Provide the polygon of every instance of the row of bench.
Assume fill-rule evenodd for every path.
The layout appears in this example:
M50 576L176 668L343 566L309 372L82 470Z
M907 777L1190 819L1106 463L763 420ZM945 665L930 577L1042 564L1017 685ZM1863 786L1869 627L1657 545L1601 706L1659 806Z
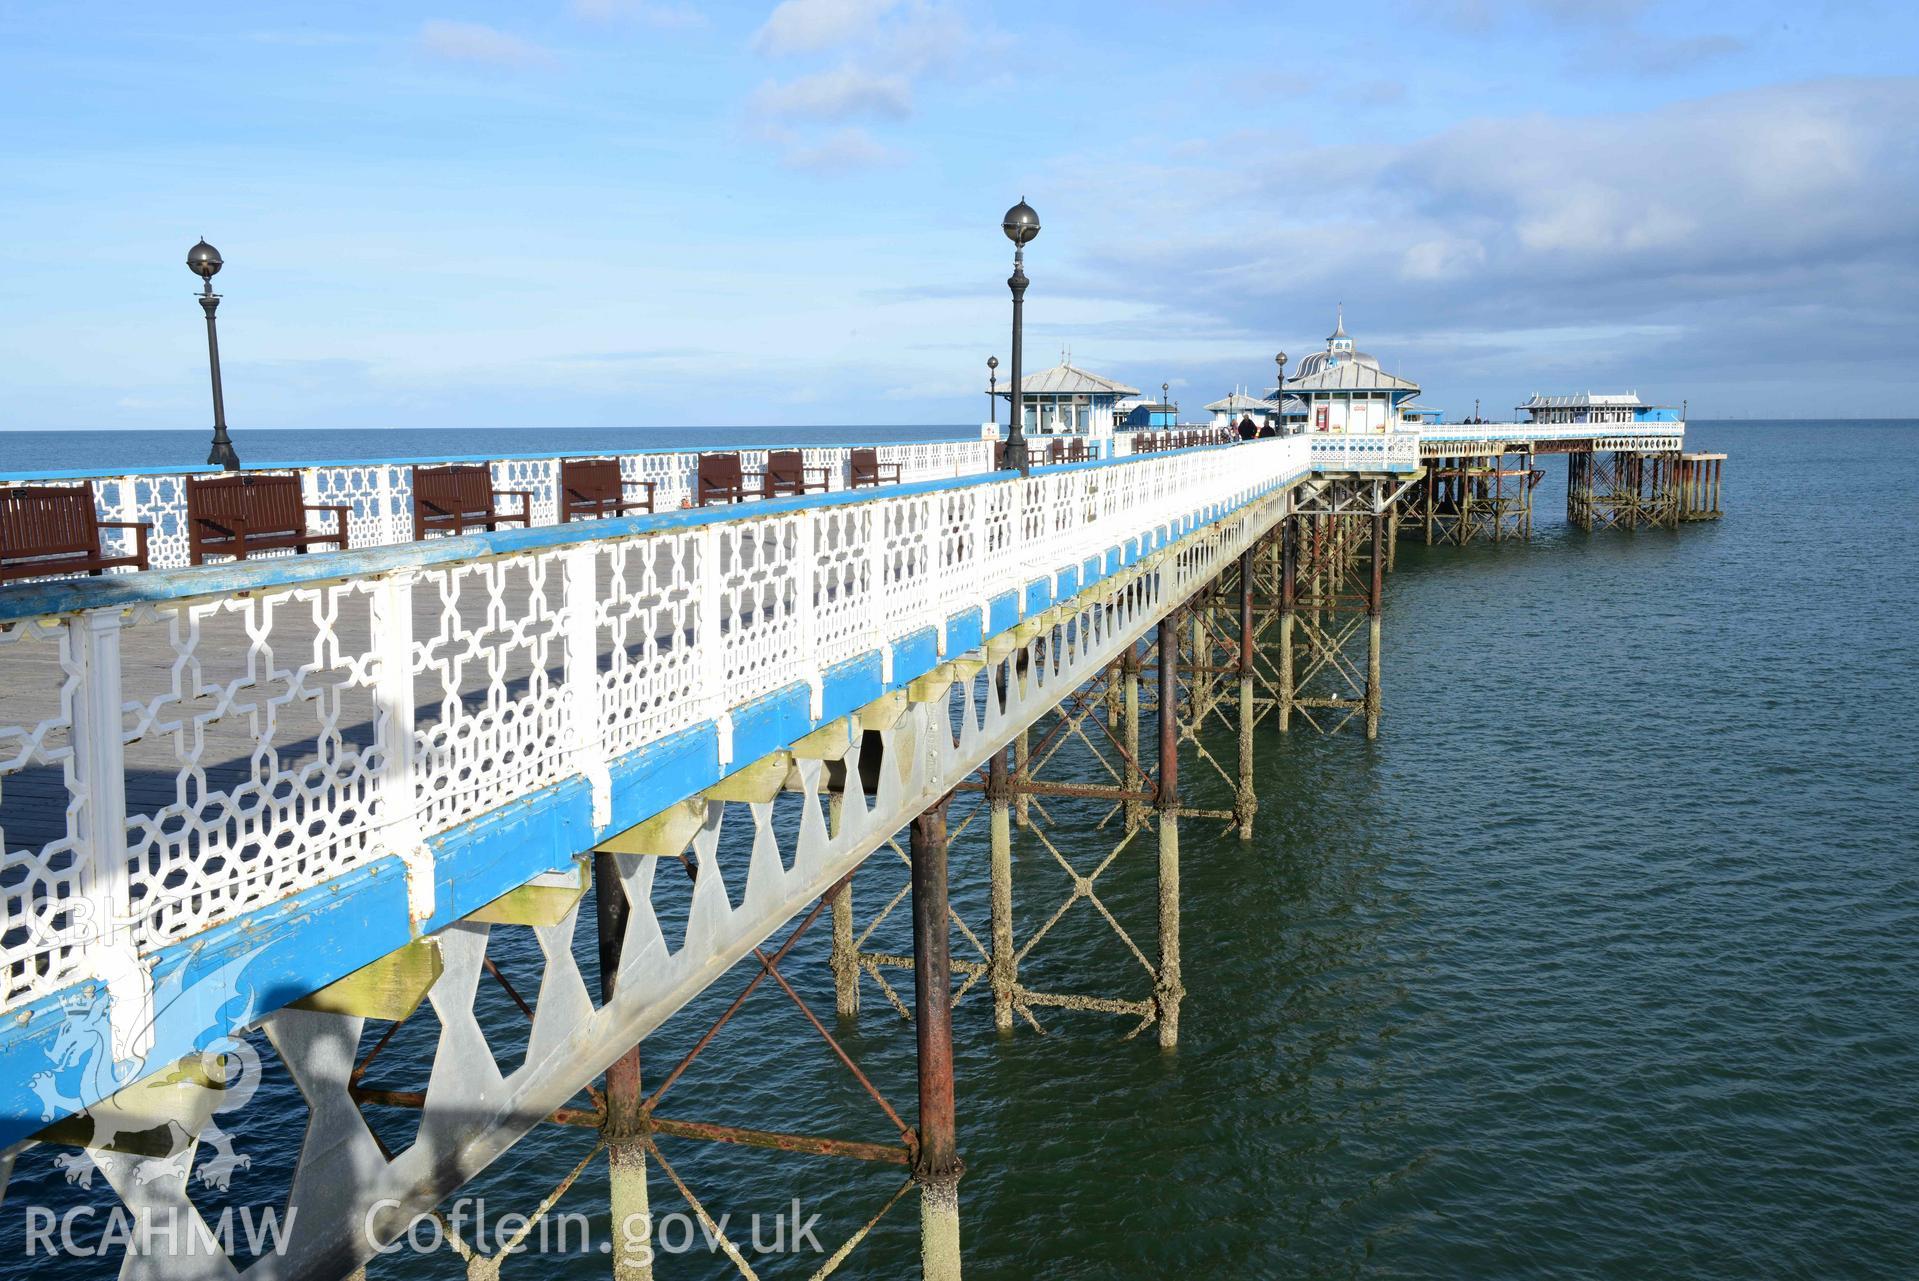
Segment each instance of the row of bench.
M1137 454L1218 444L1235 443L1242 439L1242 434L1233 428L1208 428L1190 430L1136 433L1133 437L1133 452Z
M348 548L348 506L306 503L297 474L261 472L185 478L189 563L201 565L209 555L243 560L255 552L290 549L302 554L315 547ZM101 573L115 567L148 568L148 523L99 520L90 486L29 485L0 488L0 583L54 575ZM532 492L495 489L487 463L412 467L413 538L532 522ZM699 506L826 491L829 468L806 466L802 450L771 450L764 470L747 471L737 453L702 454L698 459L692 501ZM561 522L655 511L656 481L623 478L618 461L611 458L560 459L558 514ZM874 448L851 450L847 483L853 488L900 482L900 464L880 462ZM110 552L100 539L102 530L133 529L136 543L131 554ZM309 515L331 516L332 531L310 529ZM501 499L518 499L518 510L505 510Z
M1042 447L1041 440L1028 437L1029 463L1036 465L1052 465L1090 461L1099 457L1096 448L1087 440L1078 438L1072 439L1055 438ZM1007 466L1007 444L1003 441L994 445L994 465L996 470L1004 470Z

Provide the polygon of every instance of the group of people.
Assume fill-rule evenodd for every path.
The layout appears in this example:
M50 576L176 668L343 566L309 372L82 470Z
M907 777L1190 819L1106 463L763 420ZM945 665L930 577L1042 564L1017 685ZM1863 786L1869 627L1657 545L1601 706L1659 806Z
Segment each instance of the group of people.
M1242 418L1236 429L1242 441L1267 438L1286 434L1280 426L1270 421L1263 423L1257 422L1249 415Z

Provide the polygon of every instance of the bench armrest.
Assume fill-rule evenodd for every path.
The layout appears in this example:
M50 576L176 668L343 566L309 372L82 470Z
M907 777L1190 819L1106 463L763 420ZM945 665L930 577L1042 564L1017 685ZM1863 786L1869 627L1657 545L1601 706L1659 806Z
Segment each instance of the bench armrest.
M148 567L149 549L150 522L118 521L98 521L98 528L129 529L136 531L136 544L135 553L138 563L137 568L144 569Z
M495 490L494 495L497 507L498 499L516 497L521 500L522 511L530 516L533 495L531 491L507 490Z
M306 512L333 512L336 519L336 532L344 545L347 533L347 521L351 508L347 505L301 504Z

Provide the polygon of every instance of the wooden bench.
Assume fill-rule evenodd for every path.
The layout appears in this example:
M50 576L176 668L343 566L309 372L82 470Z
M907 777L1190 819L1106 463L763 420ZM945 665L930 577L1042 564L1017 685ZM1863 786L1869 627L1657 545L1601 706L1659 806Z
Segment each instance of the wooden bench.
M631 511L653 512L656 486L654 481L624 479L616 459L562 459L560 467L560 521L566 523L578 518L600 518L623 515ZM627 497L626 490L635 487L643 489L643 497Z
M851 451L848 466L848 488L875 486L887 483L900 484L903 466L898 462L884 463L879 461L876 448L859 448Z
M745 496L745 479L738 453L700 454L696 465L695 488L695 506L704 507L715 502L741 502Z
M241 561L258 551L290 548L305 555L312 546L329 544L340 550L348 549L348 506L305 504L298 475L240 473L211 477L187 477L186 489L190 564L200 565L208 555L227 554ZM311 532L307 524L307 513L331 513L334 517L334 532Z
M464 533L469 526L481 526L491 533L504 521L530 526L532 495L529 491L501 491L493 489L490 467L485 464L457 464L434 467L413 466L411 476L413 503L413 536L416 541L425 539L431 530L448 529L456 536ZM501 511L497 503L502 496L519 498L521 507L519 512Z
M811 467L805 466L803 450L771 450L765 470L761 474L761 497L768 498L784 495L802 495L816 490L822 492L828 489L828 470L825 466Z
M0 582L82 572L97 576L110 567L129 566L143 571L148 568L148 523L99 521L91 488L84 484L75 486L23 486L0 489ZM108 555L101 546L101 529L131 529L136 531L136 549L132 555Z

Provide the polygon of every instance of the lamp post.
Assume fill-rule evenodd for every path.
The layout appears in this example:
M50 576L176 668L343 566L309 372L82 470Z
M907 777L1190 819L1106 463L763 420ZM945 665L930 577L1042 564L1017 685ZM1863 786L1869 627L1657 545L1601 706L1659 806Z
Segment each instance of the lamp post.
M1162 382L1162 399L1160 403L1161 410L1164 415L1170 410L1169 391L1169 382ZM1168 423L1168 427L1173 428L1177 426L1176 417Z
M203 279L203 291L199 298L206 320L214 414L214 430L208 464L220 466L229 471L238 470L240 464L225 422L215 314L221 296L212 292L211 279L221 269L223 260L215 248L202 239L189 250L187 261L190 270Z
M1012 342L1011 353L1010 424L1005 454L1005 468L1018 470L1022 476L1029 474L1028 448L1023 433L1022 353L1023 349L1022 313L1024 294L1029 282L1023 270L1023 248L1040 232L1040 223L1036 213L1023 199L1003 216L1002 231L1016 245L1013 272L1007 281L1012 295Z
M1275 435L1283 434L1285 430L1284 393L1285 368L1288 360L1287 354L1282 350L1275 355L1278 376L1274 400L1273 429Z
M989 423L996 420L997 370L999 364L997 356L988 356L987 365L989 372L989 412L986 419Z

